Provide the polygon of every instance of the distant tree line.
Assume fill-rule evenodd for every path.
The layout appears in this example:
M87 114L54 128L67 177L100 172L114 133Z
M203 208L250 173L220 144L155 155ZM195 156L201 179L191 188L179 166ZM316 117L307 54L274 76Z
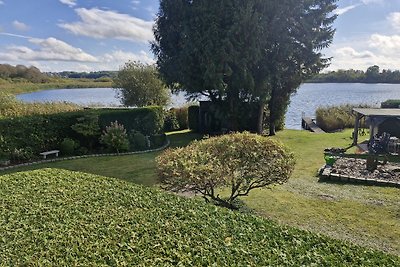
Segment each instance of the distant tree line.
M351 70L341 70L333 71L325 73L321 73L312 78L307 82L316 83L391 83L396 84L400 83L400 70L388 70L384 69L381 71L379 66L375 65L370 67L366 71L350 69Z
M63 71L61 72L52 72L48 73L49 75L54 77L69 78L80 78L91 79L108 78L112 78L116 76L117 72L118 71L105 71L85 72L81 72L67 71Z
M23 65L18 65L14 66L7 64L0 64L0 78L6 80L18 81L19 80L25 80L34 83L42 83L47 82L49 78L46 74L42 73L39 69L33 66L27 67Z

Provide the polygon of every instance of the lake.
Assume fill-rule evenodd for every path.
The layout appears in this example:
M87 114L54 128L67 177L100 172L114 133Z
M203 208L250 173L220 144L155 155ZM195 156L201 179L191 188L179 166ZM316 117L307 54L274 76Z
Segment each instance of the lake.
M384 101L388 99L400 99L400 84L368 84L344 83L340 84L334 83L325 83L323 84L304 84L298 89L297 93L292 96L290 105L286 114L286 128L291 129L301 129L301 115L303 111L308 116L315 116L315 110L320 106L346 104L368 104L378 106ZM48 90L37 92L18 95L17 98L23 101L28 102L65 101L83 105L114 106L122 105L116 95L116 91L111 88L82 88L80 89L64 89ZM186 101L183 93L172 96L172 106L180 106L185 105Z

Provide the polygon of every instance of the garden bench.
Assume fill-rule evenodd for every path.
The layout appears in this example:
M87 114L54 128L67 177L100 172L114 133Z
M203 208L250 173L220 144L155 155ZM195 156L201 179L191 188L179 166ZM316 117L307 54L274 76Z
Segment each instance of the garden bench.
M42 155L45 160L47 156L53 154L57 155L56 156L57 158L60 151L58 150L53 150L49 151L46 151L39 154Z

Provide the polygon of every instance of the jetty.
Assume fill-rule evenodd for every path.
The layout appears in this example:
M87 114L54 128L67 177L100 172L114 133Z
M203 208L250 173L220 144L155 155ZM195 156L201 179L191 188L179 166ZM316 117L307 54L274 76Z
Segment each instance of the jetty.
M302 114L302 118L301 123L303 129L308 130L315 133L326 133L320 128L319 128L315 122L315 119L313 118L304 116L304 114Z

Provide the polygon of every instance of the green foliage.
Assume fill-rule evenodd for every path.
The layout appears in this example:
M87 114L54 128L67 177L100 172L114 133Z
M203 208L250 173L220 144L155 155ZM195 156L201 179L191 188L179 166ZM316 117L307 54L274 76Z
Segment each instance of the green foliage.
M164 111L162 107L158 106L152 106L148 107L131 109L119 109L115 110L111 109L106 110L102 110L99 120L100 125L102 129L103 129L112 122L116 120L120 123L124 125L125 129L129 132L133 130L141 132L146 135L150 135L157 134L163 131L164 123Z
M195 105L188 107L188 128L196 132L199 131L199 123L200 119L199 110L199 106Z
M107 126L102 135L100 138L100 142L105 145L110 149L117 152L117 153L121 152L128 151L129 147L129 143L127 134L125 129L123 125L118 123L118 121L114 121L116 122L112 122L110 126Z
M73 155L75 151L75 149L79 147L79 145L77 142L70 138L64 138L64 139L60 144L59 148L61 153L61 155Z
M179 130L179 123L177 119L176 112L175 114L174 109L170 109L172 110L167 111L165 118L164 125L164 131L166 131L166 132Z
M22 79L30 82L37 83L41 83L45 82L49 80L48 76L42 73L41 73L39 69L33 66L28 67L21 65L13 66L6 64L0 64L0 78L5 79Z
M248 195L252 189L265 187L272 184L280 184L287 181L294 168L294 156L282 145L274 140L248 133L240 133L221 136L195 142L186 147L168 150L161 155L157 159L160 180L168 190L181 191L191 191L202 195L230 208L234 208L233 201L238 197ZM216 188L225 186L231 188L230 196L226 199L221 199L216 192Z
M260 1L256 0L243 1L239 0L221 1L207 0L194 3L190 1L161 0L159 13L154 30L155 40L152 44L152 49L157 57L157 66L167 84L177 90L184 90L190 96L208 95L213 102L224 103L228 109L229 129L239 130L239 104L243 102L259 104L260 110L267 104L270 111L270 133L274 136L277 123L282 120L292 95L304 80L328 66L329 58L324 58L320 51L330 45L335 31L332 27L335 17L334 13L336 0L321 1L317 0ZM262 117L258 121L262 123ZM259 116L264 114L260 111Z
M99 117L97 114L89 113L85 115L84 116L77 119L77 123L71 126L72 129L79 134L80 134L86 137L91 137L98 136L100 133L99 121Z
M0 199L3 206L0 210L0 261L3 265L10 266L51 265L66 266L82 265L87 266L125 265L140 266L340 266L398 266L400 262L398 257L289 227L281 226L268 220L251 215L236 213L203 203L199 200L182 198L171 194L166 194L154 188L142 187L113 178L50 168L36 171L0 176Z
M359 105L343 104L345 105L323 107L319 107L316 111L316 121L318 126L325 131L329 132L342 129L349 128L354 128L355 121L355 117L352 111L353 108L366 108L371 106L365 105ZM362 127L366 127L363 123Z
M23 148L14 148L11 152L9 156L11 161L14 163L19 163L28 161L33 159L35 156L31 148L30 147L27 147Z
M390 99L381 103L381 108L400 108L400 100L396 99Z
M148 140L145 135L141 133L136 131L132 131L129 136L129 141L131 146L131 150L135 150L139 151L148 149L149 147Z
M115 110L109 109L87 110L55 114L39 115L23 117L0 119L0 148L8 153L15 149L27 147L31 147L35 155L41 152L57 148L64 138L70 138L78 141L83 146L88 147L92 150L96 148L101 131L112 122L116 120L123 125L127 131L135 130L140 131L147 135L158 134L162 129L164 121L164 110L160 107L146 107L146 108ZM95 120L98 120L96 127Z
M178 121L180 131L181 130L188 129L188 107L182 107L178 108L173 108L173 110L176 116L177 121Z
M154 105L164 106L164 105L168 104L170 97L168 89L158 77L158 73L154 66L147 65L137 62L127 62L119 71L117 75L113 80L113 87L116 88L121 89L119 96L125 106L135 106L140 107Z

